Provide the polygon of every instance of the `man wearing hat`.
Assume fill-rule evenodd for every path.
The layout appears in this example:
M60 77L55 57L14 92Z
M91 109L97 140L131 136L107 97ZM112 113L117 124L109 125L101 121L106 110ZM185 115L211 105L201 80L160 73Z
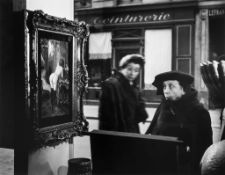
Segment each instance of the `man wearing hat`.
M145 110L145 105L140 92L136 85L135 81L139 75L142 68L144 64L144 59L142 55L138 54L130 54L125 56L120 60L119 65L119 71L113 75L102 83L102 92L100 100L99 113L99 119L100 123L99 128L103 130L126 132L139 133L139 128L138 123L143 122L148 118L147 113Z
M185 151L184 155L188 156L189 158L186 157L186 163L190 164L191 174L199 173L199 165L201 158L208 146L212 145L212 135L211 122L209 113L197 99L197 91L191 86L193 82L194 78L190 75L173 71L162 73L156 76L154 82L152 83L157 89L157 95L164 95L161 103L157 109L152 121L146 133L147 134L170 136L178 137L180 139L184 141L185 147Z

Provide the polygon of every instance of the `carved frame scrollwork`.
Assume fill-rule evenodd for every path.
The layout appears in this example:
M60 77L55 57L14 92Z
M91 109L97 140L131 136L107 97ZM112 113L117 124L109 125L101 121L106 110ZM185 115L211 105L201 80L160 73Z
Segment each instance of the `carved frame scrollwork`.
M82 135L82 132L88 130L88 123L83 114L83 94L88 82L88 76L85 64L84 63L84 50L87 39L89 35L89 29L87 24L83 22L76 22L68 20L64 18L59 18L45 14L43 11L25 11L25 44L26 48L25 55L25 87L26 109L31 132L30 137L30 148L35 149L47 146L54 146L60 143L67 141L74 136ZM71 120L51 125L45 124L44 126L41 124L42 120L42 116L40 116L40 81L42 81L40 75L41 68L40 53L40 38L41 32L47 35L60 35L60 37L69 38L72 52L68 56L72 65L70 65L71 78L69 82L71 86L71 101L70 99L71 112L69 117Z

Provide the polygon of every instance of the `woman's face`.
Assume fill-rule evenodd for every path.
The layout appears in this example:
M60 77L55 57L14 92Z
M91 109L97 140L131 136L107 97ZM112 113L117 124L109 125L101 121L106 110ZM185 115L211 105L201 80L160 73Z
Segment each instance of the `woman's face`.
M163 84L163 92L166 99L167 100L175 101L181 98L185 93L182 86L180 84L177 80L166 80L168 81L164 81Z
M134 63L130 62L132 63L128 63L126 67L120 71L125 77L126 78L130 81L132 82L133 81L137 78L140 73L141 66L138 64Z

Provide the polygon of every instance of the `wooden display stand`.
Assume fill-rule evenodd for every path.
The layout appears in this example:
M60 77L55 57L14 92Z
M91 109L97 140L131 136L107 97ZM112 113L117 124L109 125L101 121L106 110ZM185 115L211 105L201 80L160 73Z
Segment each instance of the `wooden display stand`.
M169 137L150 135L144 135L129 133L116 132L112 131L95 130L90 133L91 143L91 149L93 168L93 174L180 174L180 153L182 149L183 142L174 137Z

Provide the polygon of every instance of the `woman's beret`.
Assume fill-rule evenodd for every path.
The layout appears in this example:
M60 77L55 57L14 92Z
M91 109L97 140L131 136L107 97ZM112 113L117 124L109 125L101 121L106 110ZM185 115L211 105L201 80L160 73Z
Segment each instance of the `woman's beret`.
M183 73L175 71L168 71L170 72L165 72L157 75L156 77L155 75L155 79L153 83L152 83L156 88L157 86L157 93L158 95L162 95L163 93L163 82L169 80L176 80L183 86L191 85L193 83L194 79L194 77L188 74Z
M119 63L119 67L121 68L126 66L128 63L133 62L140 64L142 66L143 66L145 61L144 62L144 57L142 55L138 54L129 54L123 57L122 58Z

